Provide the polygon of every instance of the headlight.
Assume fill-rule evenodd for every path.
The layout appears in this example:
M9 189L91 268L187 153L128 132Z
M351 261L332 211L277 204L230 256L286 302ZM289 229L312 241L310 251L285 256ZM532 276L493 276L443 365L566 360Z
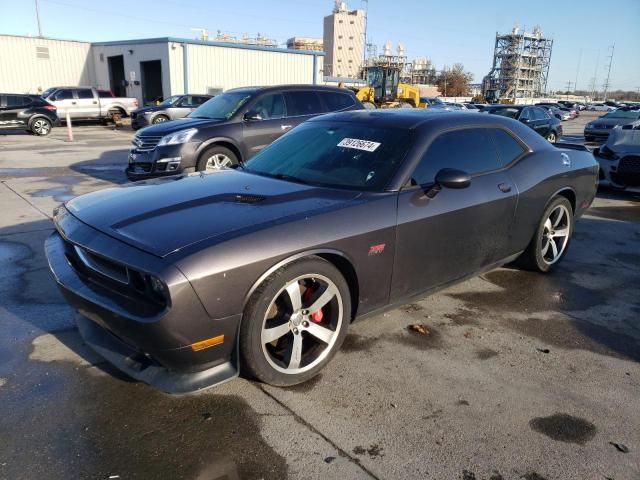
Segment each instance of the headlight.
M593 128L593 123L588 123L586 126L586 128Z
M158 146L167 145L171 145L187 143L198 131L196 128L191 128L193 129L184 130L173 133L165 136L160 139Z

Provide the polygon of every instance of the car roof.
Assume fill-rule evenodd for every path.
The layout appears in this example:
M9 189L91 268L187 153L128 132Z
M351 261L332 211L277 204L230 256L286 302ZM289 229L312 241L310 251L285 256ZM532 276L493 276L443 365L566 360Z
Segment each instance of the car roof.
M303 90L326 91L340 93L353 94L352 90L345 88L331 86L319 85L291 84L283 84L285 85L262 86L241 87L227 90L223 93L230 92L245 92L251 94L259 92L277 91L284 90L292 91L293 90Z

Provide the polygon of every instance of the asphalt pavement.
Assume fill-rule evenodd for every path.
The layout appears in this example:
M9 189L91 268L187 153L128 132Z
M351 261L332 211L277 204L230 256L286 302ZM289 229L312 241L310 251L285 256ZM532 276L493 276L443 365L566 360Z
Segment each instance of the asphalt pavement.
M498 269L386 313L354 323L341 351L317 378L294 388L275 388L241 378L195 395L169 396L125 377L84 346L74 326L74 312L66 305L49 273L42 244L52 230L51 214L53 207L79 194L125 183L124 168L132 131L87 124L75 128L75 142L65 142L66 130L58 127L47 139L16 132L0 132L0 458L0 478L184 479L401 479L640 480L640 195L601 191L587 215L579 221L567 256L552 275L540 275L509 268ZM580 142L582 128L591 115L563 123L568 140ZM416 322L425 325L425 335L407 329Z

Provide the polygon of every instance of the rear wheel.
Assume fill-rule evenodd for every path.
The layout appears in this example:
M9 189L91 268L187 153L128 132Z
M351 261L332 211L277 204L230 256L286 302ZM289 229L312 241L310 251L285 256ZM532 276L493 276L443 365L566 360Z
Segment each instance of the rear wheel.
M213 170L217 170L230 167L234 165L238 164L238 159L234 152L227 148L216 145L205 150L200 156L196 168L197 171Z
M52 122L45 118L41 117L34 120L31 125L31 131L35 134L39 136L46 136L51 132Z
M551 143L556 143L557 140L557 136L555 132L552 131L547 134L546 139Z
M165 115L158 115L153 119L152 124L156 124L163 123L169 120L169 118Z
M546 208L538 227L528 247L518 259L517 263L527 269L542 272L547 272L562 259L566 252L573 230L573 210L571 204L565 197L560 196L553 199Z
M255 292L246 307L240 331L240 351L242 359L241 365L249 374L266 383L278 386L288 386L304 382L315 376L331 359L340 347L346 334L351 312L349 288L344 278L332 264L318 257L309 257L281 268L268 278Z

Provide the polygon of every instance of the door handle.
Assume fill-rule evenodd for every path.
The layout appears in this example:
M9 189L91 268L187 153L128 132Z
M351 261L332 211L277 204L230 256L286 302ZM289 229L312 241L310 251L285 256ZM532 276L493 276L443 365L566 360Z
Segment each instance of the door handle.
M76 105L76 102L74 101L70 103L72 103L72 105Z
M93 101L93 104L97 104L98 102L97 101Z
M511 185L510 185L506 183L502 183L498 185L499 190L504 193L507 193L511 191Z
M281 125L281 130L284 131L288 130L292 128L292 125Z

